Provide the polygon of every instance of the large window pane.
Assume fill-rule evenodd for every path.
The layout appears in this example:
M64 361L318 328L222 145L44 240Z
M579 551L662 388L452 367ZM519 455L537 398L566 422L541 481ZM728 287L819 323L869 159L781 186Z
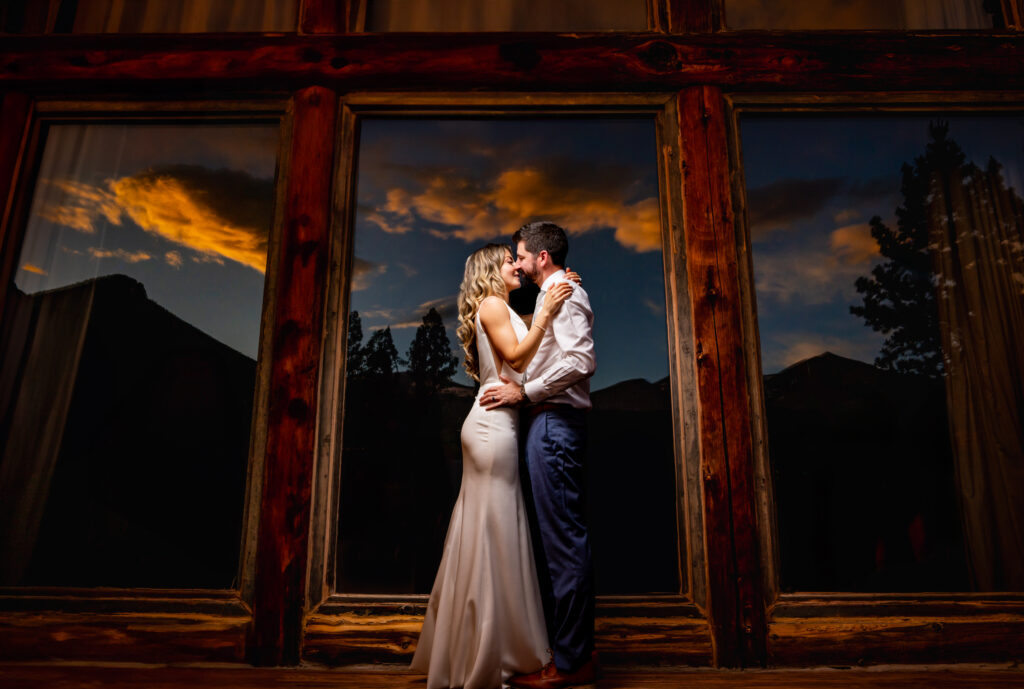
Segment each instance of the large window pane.
M958 116L945 117L747 117L741 122L770 451L780 541L782 586L788 590L903 591L1023 590L1024 584L1024 453L1024 221L1024 121L1018 116Z
M647 29L646 3L642 0L495 0L487 2L478 2L471 0L369 0L367 12L367 31L600 31L605 30L642 31Z
M679 591L675 491L654 121L649 119L569 119L561 120L368 120L361 126L358 189L341 480L337 590L344 592L430 592L462 474L460 430L476 391L463 370L456 335L456 297L468 254L489 241L509 241L514 230L529 220L547 218L563 224L570 233L569 265L581 272L594 309L598 366L591 384L588 469L591 535L599 593ZM415 337L460 360L454 372L418 369L408 353ZM532 310L535 291L517 290L514 304ZM414 382L434 378L433 387Z
M990 29L1003 26L998 0L825 0L813 2L798 0L725 0L726 24L732 29L822 30L865 29L920 30L945 29Z
M168 126L97 124L50 126L15 277L5 296L0 382L0 495L0 578L4 584L229 588L236 577L269 228L271 224L278 130L277 124Z

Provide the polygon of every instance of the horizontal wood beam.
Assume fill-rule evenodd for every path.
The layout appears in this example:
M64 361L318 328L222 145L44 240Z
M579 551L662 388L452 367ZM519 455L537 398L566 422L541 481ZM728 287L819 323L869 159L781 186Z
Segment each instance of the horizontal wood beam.
M4 37L4 52L0 56L0 88L73 94L129 89L144 93L147 84L165 94L168 88L208 92L210 88L257 91L277 90L319 84L346 90L371 89L443 90L447 89L611 91L672 90L694 84L714 85L730 90L1007 90L1024 89L1024 35L1013 33L793 32L739 32L708 35L622 34L374 34L352 35L136 35Z
M678 665L707 666L713 661L710 623L691 605L642 599L613 601L599 596L596 611L596 644L602 663L606 665ZM331 599L307 617L303 647L303 660L336 665L359 663L409 663L415 650L426 606L426 597L409 597L408 601L376 602L361 597L346 603L339 599Z
M41 659L125 661L146 662L243 662L245 655L247 629L251 622L251 615L240 609L234 614L215 614L200 612L154 613L97 612L5 611L0 618L0 660L23 661Z
M882 617L777 617L768 624L768 647L770 664L774 666L835 665L988 662L1012 661L1024 657L1024 615L1005 613L1001 614L958 616L899 615Z

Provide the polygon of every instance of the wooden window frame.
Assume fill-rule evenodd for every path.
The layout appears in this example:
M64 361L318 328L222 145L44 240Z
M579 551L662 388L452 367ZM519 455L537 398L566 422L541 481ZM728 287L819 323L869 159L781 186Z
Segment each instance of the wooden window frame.
M952 112L987 114L1006 112L1024 113L1024 98L1020 93L994 92L912 93L849 92L838 94L729 94L726 98L731 168L734 172L732 195L738 218L736 240L741 269L739 273L746 363L750 399L756 495L757 549L763 554L761 572L766 609L769 663L778 665L951 662L982 662L997 657L1012 658L1024 656L1024 592L847 593L781 592L779 577L779 544L770 464L750 231L741 158L740 119L744 114L799 115L915 114L930 115Z
M256 362L253 419L249 445L242 531L236 580L240 583L235 589L164 589L108 587L16 586L0 587L0 658L89 658L108 654L141 659L243 661L246 636L251 623L255 581L257 525L259 521L267 431L271 354L269 348L274 302L271 297L277 283L278 253L282 240L284 172L275 181L274 215L268 240L268 259L260 321L260 347ZM21 120L21 136L9 138L12 150L4 155L5 178L12 191L0 231L0 308L12 283L16 260L25 234L48 126L65 124L175 124L179 125L277 123L282 134L277 153L278 168L286 172L288 155L284 134L291 129L290 107L283 99L185 102L129 101L118 98L72 101L16 96L3 106L4 123ZM138 631L125 633L125 621L130 619Z
M664 647L648 646L650 654L711 647L681 660L724 666L823 663L853 658L874 630L884 634L889 649L857 657L884 662L947 659L941 652L898 653L890 650L925 631L942 646L943 628L974 634L978 659L1005 660L1008 639L1020 637L1018 602L916 598L866 600L848 597L789 599L759 573L763 562L773 567L758 496L765 495L764 474L756 475L755 418L762 410L749 339L749 264L733 209L744 207L728 180L739 173L735 112L760 98L816 107L841 106L867 87L875 90L855 107L869 111L888 98L970 100L983 93L993 107L1024 94L1022 0L1003 0L1008 29L982 32L816 31L723 31L721 0L648 0L649 32L584 34L362 34L366 0L302 0L298 34L4 36L0 63L0 190L4 190L0 239L26 200L20 188L36 103L63 97L122 103L126 94L149 94L159 110L184 99L217 96L229 102L287 100L278 203L280 245L273 255L287 274L264 293L273 314L263 338L269 370L265 463L251 606L234 593L168 592L164 598L145 591L37 592L37 596L2 597L0 657L65 657L167 661L241 659L268 665L300 662L303 629L314 645L319 634L342 640L354 654L376 652L380 639L415 634L415 626L378 635L376 611L412 614L414 602L349 600L331 612L320 579L307 573L327 566L313 556L324 533L320 437L321 350L337 346L337 329L325 340L323 321L338 309L337 266L341 252L334 167L351 175L355 108L338 108L338 95L370 89L438 94L504 91L508 98L557 100L558 94L673 93L678 120L673 189L682 189L682 216L671 224L673 260L687 263L675 293L688 292L694 344L686 354L696 373L696 432L683 440L699 447L706 598L702 616L676 625ZM700 606L655 600L636 609L642 633L661 632L656 615L684 617ZM324 629L302 623L312 600L327 618ZM933 626L900 626L904 612ZM845 645L842 624L856 626ZM326 657L349 651L326 648Z
M597 608L598 642L611 661L632 663L708 664L712 659L712 642L704 611L706 600L700 489L700 462L697 428L693 343L684 251L681 247L682 204L678 146L678 119L675 94L647 94L381 93L349 93L343 98L337 146L340 151L336 173L331 274L328 279L328 316L321 368L319 443L315 481L306 621L304 630L303 659L334 664L366 662L409 662L429 596L348 594L334 591L340 474L345 375L346 329L353 259L358 126L363 117L583 117L647 115L655 121L658 142L659 192L672 406L672 424L680 580L685 592L675 595L598 596Z

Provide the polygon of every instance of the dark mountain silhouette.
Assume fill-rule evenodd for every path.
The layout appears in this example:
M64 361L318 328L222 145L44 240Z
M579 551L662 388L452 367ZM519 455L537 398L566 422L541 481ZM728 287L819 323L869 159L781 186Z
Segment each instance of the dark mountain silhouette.
M940 379L888 370L826 352L764 377L765 402L781 551L783 586L790 590L898 591L905 590L962 590L964 573L946 418L944 382Z
M475 398L476 387L449 384L425 399L416 389L410 372L398 372L391 379L364 377L347 380L338 549L339 590L350 592L429 592L439 562L444 537L462 476L461 426ZM592 543L599 593L630 593L679 590L675 521L675 479L668 380L651 383L641 380L627 380L591 394L594 408L589 415L588 487Z
M38 538L24 584L230 588L237 571L255 377L255 361L192 326L149 299L142 284L124 275L112 275L33 295L12 292L13 312L37 313L46 302L76 292L92 292L89 312L71 323L48 322L43 330L28 331L26 351L44 341L48 346L86 328L59 453ZM8 341L8 356L18 349Z

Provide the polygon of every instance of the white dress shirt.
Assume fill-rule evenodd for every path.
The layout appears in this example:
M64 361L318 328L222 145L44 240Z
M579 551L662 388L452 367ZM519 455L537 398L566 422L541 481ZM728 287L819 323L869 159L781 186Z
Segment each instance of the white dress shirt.
M596 360L592 333L593 315L588 295L580 285L573 283L573 292L550 321L536 353L526 369L524 390L530 403L543 401L568 404L576 408L587 409L592 407L589 395L589 379L596 370ZM559 270L544 281L537 299L535 311L540 309L546 290L557 283L565 281L565 270Z

